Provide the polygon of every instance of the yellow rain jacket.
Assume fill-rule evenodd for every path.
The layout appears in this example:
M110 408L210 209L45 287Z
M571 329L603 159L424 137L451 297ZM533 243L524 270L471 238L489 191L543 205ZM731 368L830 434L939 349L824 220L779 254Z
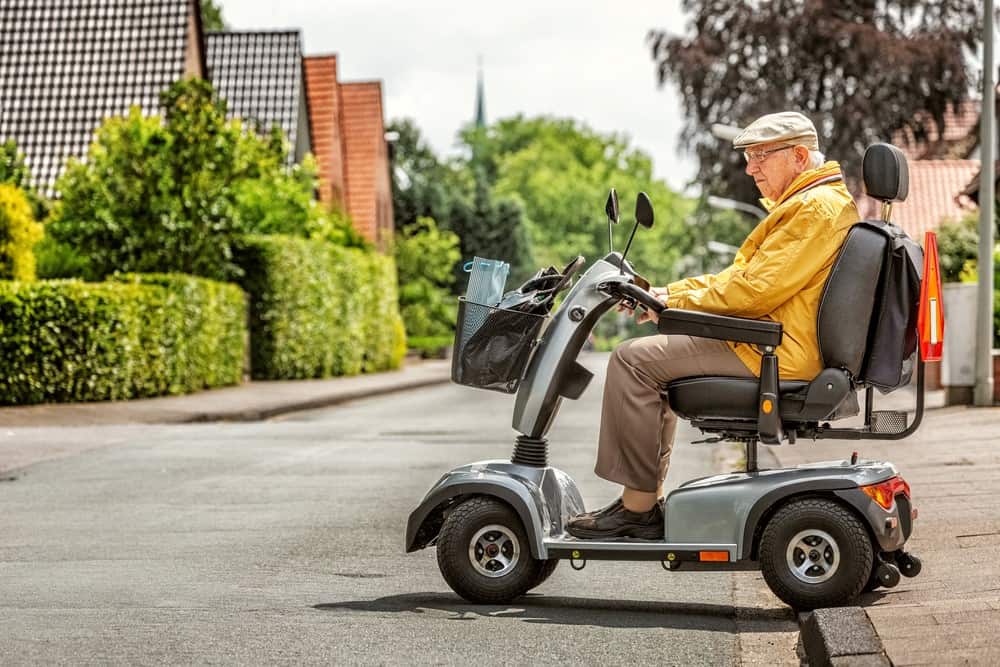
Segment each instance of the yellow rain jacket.
M818 308L825 282L849 229L859 218L856 206L843 181L838 162L830 161L819 168L804 172L793 181L777 201L761 200L769 214L749 235L739 250L732 265L719 273L689 278L669 284L668 306L723 315L775 321L783 325L783 343L776 349L781 379L812 380L823 368L817 340L816 327ZM761 354L754 345L730 342L732 348L742 361L755 375L759 375Z

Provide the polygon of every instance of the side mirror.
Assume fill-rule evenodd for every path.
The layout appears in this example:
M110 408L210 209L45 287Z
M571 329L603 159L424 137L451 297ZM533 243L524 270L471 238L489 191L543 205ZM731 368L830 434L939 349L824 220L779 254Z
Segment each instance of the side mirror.
M636 223L633 227L621 259L621 271L624 275L624 260L630 248L636 232L640 225L648 229L652 227L654 218L652 204L648 196L645 192L640 192L637 198L635 212Z
M610 222L616 224L620 223L619 203L617 194L615 189L611 187L606 204L606 213Z
M653 226L654 218L653 206L648 196L645 192L640 192L636 201L635 216L637 223L648 229Z

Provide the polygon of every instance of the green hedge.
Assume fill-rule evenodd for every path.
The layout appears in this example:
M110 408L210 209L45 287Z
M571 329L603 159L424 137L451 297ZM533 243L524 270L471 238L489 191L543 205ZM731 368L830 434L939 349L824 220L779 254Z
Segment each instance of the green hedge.
M245 297L237 286L181 275L124 275L112 282L48 281L30 283L0 281L0 403L12 405L38 403L127 399L195 391L203 388L237 383L241 380L245 350L244 324L246 317Z
M236 244L235 262L244 270L243 288L250 294L251 368L255 379L305 379L379 371L398 367L405 353L405 334L398 310L395 265L390 257L351 248L341 247L322 241L271 235L244 238Z

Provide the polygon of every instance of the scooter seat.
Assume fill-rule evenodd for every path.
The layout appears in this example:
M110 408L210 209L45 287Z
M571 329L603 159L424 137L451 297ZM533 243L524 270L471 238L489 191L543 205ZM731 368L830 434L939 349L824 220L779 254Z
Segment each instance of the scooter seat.
M679 379L669 384L664 392L672 410L683 419L727 419L756 420L758 416L759 381L754 378L715 376L699 376ZM858 414L859 410L856 393L846 375L837 369L826 369L812 381L788 380L779 382L779 409L783 421L813 421L825 419L837 419Z

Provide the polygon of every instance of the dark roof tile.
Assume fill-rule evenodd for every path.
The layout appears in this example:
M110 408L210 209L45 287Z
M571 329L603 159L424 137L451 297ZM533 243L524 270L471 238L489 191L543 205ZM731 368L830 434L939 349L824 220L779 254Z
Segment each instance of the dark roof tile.
M48 195L54 195L54 184L69 156L84 156L96 130L105 117L124 114L135 104L148 116L159 112L159 93L184 74L190 7L189 0L0 0L0 140L13 138L24 153L35 185Z
M298 148L305 137L298 136L302 120L308 118L304 103L301 36L298 31L274 31L270 32L211 32L206 34L206 59L209 78L219 95L227 100L229 116L258 122L266 129L276 124L282 128L292 146ZM305 151L295 150L289 156L290 162L300 158Z

